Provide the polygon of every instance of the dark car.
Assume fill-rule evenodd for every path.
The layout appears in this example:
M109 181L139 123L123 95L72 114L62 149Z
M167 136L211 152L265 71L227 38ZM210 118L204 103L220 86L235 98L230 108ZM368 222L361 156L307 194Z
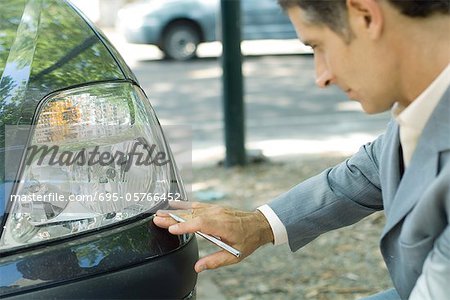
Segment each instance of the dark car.
M157 46L165 53L166 57L178 60L186 60L195 57L198 43L216 41L219 37L220 0L144 0L130 4L119 11L117 23L118 28L129 42L143 44L152 44ZM288 18L274 0L241 0L242 30L242 39L247 40L278 39L297 39L296 32Z
M0 2L0 235L0 298L5 299L101 299L194 299L197 276L193 268L198 256L197 242L194 235L174 236L153 225L152 218L157 209L168 207L169 201L186 201L186 193L172 154L157 118L146 96L134 75L108 40L68 2L55 0L16 0Z

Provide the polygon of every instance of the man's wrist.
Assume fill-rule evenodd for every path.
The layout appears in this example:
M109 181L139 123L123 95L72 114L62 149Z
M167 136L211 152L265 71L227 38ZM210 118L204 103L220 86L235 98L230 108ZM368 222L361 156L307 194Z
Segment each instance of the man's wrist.
M269 243L274 243L274 237L272 229L268 221L264 215L258 210L257 209L254 213L258 226L260 234L260 241L261 245L263 245Z
M284 244L288 242L288 237L287 233L286 228L278 216L267 203L257 208L258 211L262 214L263 214L269 224L270 227L272 231L273 240L273 244L276 245L280 245Z

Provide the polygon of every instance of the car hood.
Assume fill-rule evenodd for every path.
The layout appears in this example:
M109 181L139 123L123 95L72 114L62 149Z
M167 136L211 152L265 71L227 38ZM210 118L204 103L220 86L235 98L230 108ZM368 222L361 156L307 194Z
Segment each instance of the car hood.
M64 1L50 0L16 0L12 1L1 1L0 6L1 15L0 22L0 177L0 222L5 209L5 195L9 195L10 186L5 183L5 164L4 159L6 152L18 154L15 165L19 165L20 158L27 138L20 138L14 139L14 145L5 145L5 128L17 127L19 125L31 125L39 103L44 97L52 92L94 82L127 79L122 64L117 62L113 48L105 46L105 39L87 23L74 8Z

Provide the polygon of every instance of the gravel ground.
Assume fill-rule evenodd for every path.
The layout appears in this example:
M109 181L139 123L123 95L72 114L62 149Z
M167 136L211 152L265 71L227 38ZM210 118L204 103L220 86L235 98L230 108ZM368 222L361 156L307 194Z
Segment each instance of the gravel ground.
M263 247L239 264L215 270L206 271L202 276L206 276L219 287L221 293L229 299L356 299L391 287L391 282L379 252L378 243L384 222L384 214L376 213L352 226L334 231L323 235L297 252L292 253L287 245L274 247L269 245ZM245 168L225 169L219 166L193 167L193 191L192 200L197 201L205 194L216 195L224 194L224 198L210 202L251 210L273 198L303 180L346 158L336 156L311 156L276 162L268 162L249 166ZM199 239L200 256L216 251L216 247L203 240Z

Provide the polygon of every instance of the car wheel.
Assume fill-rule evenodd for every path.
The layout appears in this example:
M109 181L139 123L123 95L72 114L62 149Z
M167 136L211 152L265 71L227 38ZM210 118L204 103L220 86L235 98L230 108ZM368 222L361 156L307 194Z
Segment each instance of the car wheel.
M181 61L188 60L192 58L196 55L197 47L200 41L200 34L198 30L191 24L186 22L177 22L179 23L172 24L165 32L163 39L162 49L165 54L167 58Z

